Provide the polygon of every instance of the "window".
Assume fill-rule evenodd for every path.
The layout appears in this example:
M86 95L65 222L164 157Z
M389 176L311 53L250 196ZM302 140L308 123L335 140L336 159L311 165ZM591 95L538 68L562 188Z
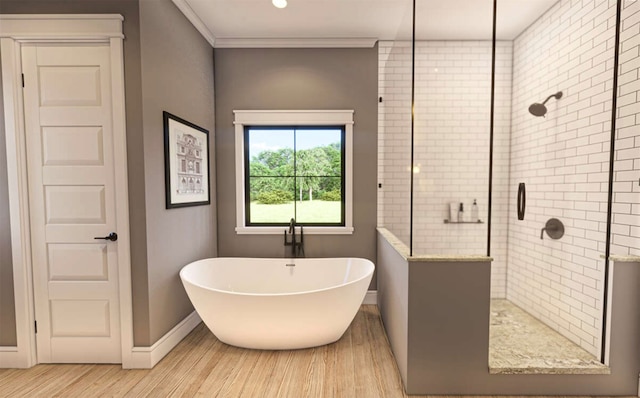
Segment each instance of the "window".
M253 226L288 225L292 217L298 224L309 225L344 226L344 178L344 126L298 127L260 127L245 126L244 144L248 151L245 150L244 168L246 225Z
M291 218L295 218L297 224L305 226L305 233L320 234L352 233L352 137L353 111L234 111L236 131L236 176L237 232L253 234L282 234L283 226L288 226Z

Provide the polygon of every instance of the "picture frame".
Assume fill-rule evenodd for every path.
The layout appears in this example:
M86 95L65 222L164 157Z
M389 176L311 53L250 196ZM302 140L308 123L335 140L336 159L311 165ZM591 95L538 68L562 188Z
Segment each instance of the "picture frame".
M165 181L166 209L204 205L210 204L210 181L209 131L168 112L163 111L165 159Z

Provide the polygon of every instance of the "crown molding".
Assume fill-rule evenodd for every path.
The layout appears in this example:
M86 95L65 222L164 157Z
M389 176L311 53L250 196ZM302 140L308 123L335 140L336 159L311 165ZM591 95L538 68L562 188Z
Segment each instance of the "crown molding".
M376 44L377 38L217 38L215 48L371 48Z
M189 5L188 5L186 0L172 0L176 6L185 16L198 31L212 47L215 47L216 39L212 32L210 31L204 23L197 15Z
M212 47L219 48L372 48L377 41L377 38L216 38L199 16L195 12L188 3L187 0L171 0Z

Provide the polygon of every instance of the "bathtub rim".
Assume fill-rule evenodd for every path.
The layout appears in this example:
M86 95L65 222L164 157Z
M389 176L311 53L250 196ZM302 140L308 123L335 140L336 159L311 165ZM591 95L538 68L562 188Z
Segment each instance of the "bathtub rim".
M259 297L278 297L297 296L318 293L352 285L360 282L367 278L372 278L375 268L375 263L369 259L358 257L333 257L301 258L287 258L267 257L263 258L257 257L211 257L194 261L187 264L182 267L179 273L182 283L188 283L194 286L207 290L220 293L240 296ZM370 272L352 281L346 283L318 289L295 292L277 293L261 293L237 292L209 287L199 283L195 283L190 280L183 277L183 271L189 266L193 264L214 259L255 260L289 260L293 261L297 260L314 260L343 259L356 259L366 261L367 266L370 266Z

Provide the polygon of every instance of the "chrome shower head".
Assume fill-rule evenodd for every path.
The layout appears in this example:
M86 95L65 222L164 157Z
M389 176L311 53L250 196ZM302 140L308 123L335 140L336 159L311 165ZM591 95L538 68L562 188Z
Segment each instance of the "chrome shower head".
M545 105L548 101L550 99L553 97L557 99L560 99L563 95L564 94L560 91L556 93L551 95L545 99L542 103L535 103L529 106L529 112L533 115L537 117L541 116L545 116L547 109Z

